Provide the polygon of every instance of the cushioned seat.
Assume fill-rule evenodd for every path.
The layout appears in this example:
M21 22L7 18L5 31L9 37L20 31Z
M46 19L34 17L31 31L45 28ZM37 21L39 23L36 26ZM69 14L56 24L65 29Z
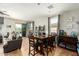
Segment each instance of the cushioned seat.
M6 45L3 46L4 50L4 53L7 53L17 49L20 49L22 44L22 38L18 38L20 39L9 41L8 41Z

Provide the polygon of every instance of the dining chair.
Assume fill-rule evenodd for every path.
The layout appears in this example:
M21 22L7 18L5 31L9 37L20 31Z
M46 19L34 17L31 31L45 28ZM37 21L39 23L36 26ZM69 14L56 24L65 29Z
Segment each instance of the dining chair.
M47 54L48 57L49 52L51 52L51 54L54 49L54 45L53 44L55 40L55 36L53 36L49 35L46 40L47 42L46 43L47 47L46 45L47 52L46 50Z
M37 44L35 42L35 37L34 36L30 36L29 39L29 55L35 56L37 54L36 50L37 48Z
M48 54L51 50L52 52L51 47L51 37L47 37L43 39L43 45L42 43L43 47L43 52L46 52L47 57L48 55Z

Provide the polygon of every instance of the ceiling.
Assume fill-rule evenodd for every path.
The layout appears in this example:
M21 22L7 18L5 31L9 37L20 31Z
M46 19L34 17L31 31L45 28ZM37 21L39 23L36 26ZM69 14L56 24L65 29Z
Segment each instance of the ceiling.
M37 5L37 3L0 3L0 11L2 11L5 12L6 14L9 14L12 17L16 18L16 19L21 19L21 20L30 20L33 19L34 17L37 17L40 16L40 17L49 17L49 16L57 15L62 13L66 11L70 11L70 10L78 9L79 8L79 4L78 3L40 3L40 5ZM54 7L50 9L48 9L48 6L52 5ZM6 12L5 12L6 11Z

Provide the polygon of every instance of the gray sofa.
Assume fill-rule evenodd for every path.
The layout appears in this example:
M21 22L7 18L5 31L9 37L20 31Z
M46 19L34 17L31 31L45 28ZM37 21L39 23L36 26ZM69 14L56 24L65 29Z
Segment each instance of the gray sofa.
M4 52L5 53L7 53L17 49L20 49L22 44L22 38L18 38L17 40L12 40L7 42L7 44L3 46Z

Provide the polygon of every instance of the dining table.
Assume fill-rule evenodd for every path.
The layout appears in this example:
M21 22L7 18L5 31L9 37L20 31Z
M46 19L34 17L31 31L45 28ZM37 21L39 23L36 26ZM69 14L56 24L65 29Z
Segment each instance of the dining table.
M34 36L35 40L35 41L38 45L39 48L40 46L40 50L37 48L40 52L40 54L45 55L43 47L44 43L44 40L48 46L48 37L56 37L54 36L49 35L47 36ZM48 52L47 50L47 54L48 56Z

